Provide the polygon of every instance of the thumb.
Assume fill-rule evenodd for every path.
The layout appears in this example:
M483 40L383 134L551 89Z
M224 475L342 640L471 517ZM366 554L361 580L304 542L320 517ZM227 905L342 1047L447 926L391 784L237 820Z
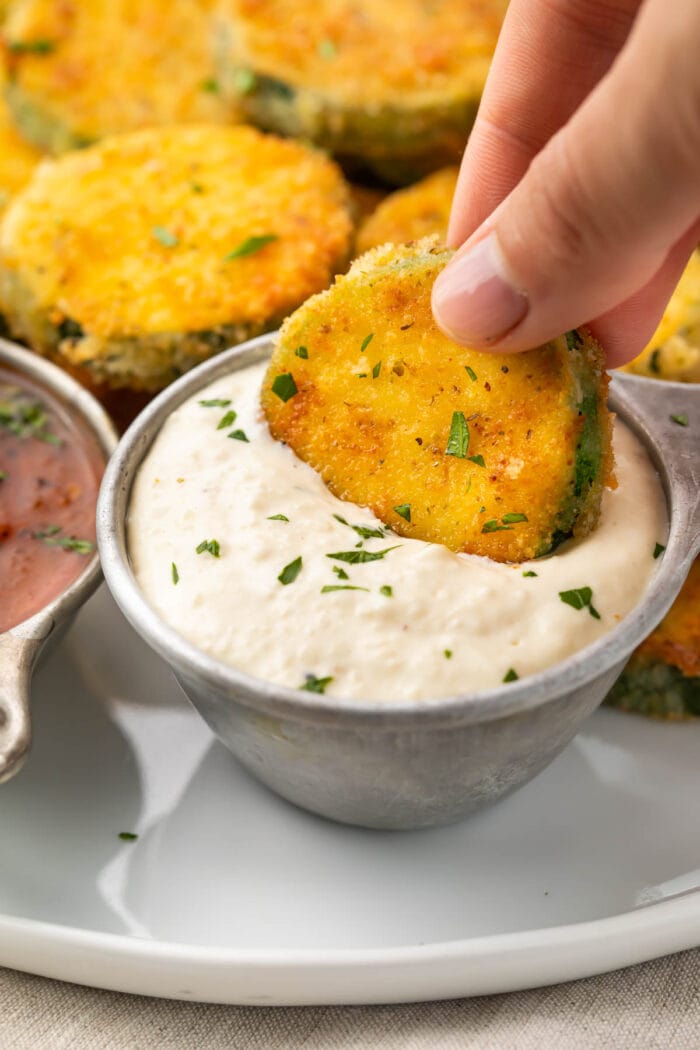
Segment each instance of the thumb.
M459 251L434 284L433 307L438 325L455 341L486 350L497 343L499 352L524 350L605 314L615 318L614 308L625 301L636 303L635 294L646 285L665 295L667 282L654 280L672 250L700 217L700 69L695 58L700 35L700 4L679 4L670 20L663 0L647 0L616 63L570 120L536 157L522 180ZM639 309L662 311L664 302L644 303L639 296ZM630 323L629 310L618 313ZM628 358L639 348L629 346Z

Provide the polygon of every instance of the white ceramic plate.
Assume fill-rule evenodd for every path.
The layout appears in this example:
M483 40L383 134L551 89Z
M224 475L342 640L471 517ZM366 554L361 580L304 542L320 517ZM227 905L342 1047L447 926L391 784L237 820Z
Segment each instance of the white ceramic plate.
M0 964L61 979L134 993L242 1004L370 1003L430 999L500 992L587 976L700 944L700 725L659 725L609 711L598 712L552 766L517 794L458 826L428 831L383 833L343 827L306 814L273 795L241 770L186 702L165 665L138 640L103 589L86 606L72 632L35 680L35 747L29 763L17 779L0 789ZM138 841L120 841L121 831L138 833Z

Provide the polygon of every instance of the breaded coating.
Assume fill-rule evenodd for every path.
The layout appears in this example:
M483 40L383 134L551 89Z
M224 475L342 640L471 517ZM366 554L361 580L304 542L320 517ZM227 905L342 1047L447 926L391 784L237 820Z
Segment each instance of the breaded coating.
M226 128L213 125L153 129L105 140L100 144L39 165L29 185L9 205L0 234L0 305L14 334L38 350L86 371L93 382L154 391L213 353L275 326L296 306L327 285L347 258L352 230L346 185L337 167L323 155L299 143L277 139L244 126Z
M361 253L387 243L403 243L435 234L443 242L446 238L450 212L457 181L458 167L452 166L434 173L415 184L404 189L396 191L385 198L362 224L356 237L356 252Z
M606 703L621 709L667 720L679 720L693 715L700 716L700 558L694 563L679 595L669 612L659 625L632 655L622 675L607 698Z
M231 106L223 102L216 82L211 51L211 9L213 0L14 0L5 28L11 80L5 93L17 123L26 139L55 154L96 141L106 136L152 126L180 122L230 122Z
M368 0L328 0L322 4L285 0L220 0L216 12L216 47L221 88L258 125L286 134L303 136L346 158L360 160L392 181L407 181L459 159L476 112L508 0L386 0L381 4Z
M655 333L644 351L633 361L625 367L626 371L659 379L696 383L700 381L700 250L695 250L670 301Z
M11 196L19 190L28 180L41 157L40 153L19 135L2 96L0 94L0 215L6 206ZM0 62L0 91L5 82L5 70Z
M272 434L318 471L336 497L367 507L398 533L501 561L520 561L545 554L570 535L584 536L598 521L602 491L611 470L611 421L606 406L607 380L602 352L590 337L573 332L527 353L501 356L464 349L446 338L434 323L429 302L433 281L452 255L432 238L404 246L388 245L365 254L329 290L308 300L282 327L262 389L262 403Z

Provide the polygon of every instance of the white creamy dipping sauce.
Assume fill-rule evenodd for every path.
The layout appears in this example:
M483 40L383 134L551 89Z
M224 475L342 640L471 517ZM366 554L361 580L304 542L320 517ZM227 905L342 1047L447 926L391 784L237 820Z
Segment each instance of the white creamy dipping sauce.
M642 597L655 568L654 547L666 537L667 523L662 488L643 447L622 423L615 426L617 489L605 491L600 526L582 541L569 541L550 557L518 565L502 564L393 534L367 510L336 499L315 472L284 445L272 440L258 403L264 363L220 379L175 410L161 430L140 469L133 488L128 523L128 544L133 569L144 595L166 623L204 652L255 677L294 688L326 678L316 690L344 697L393 701L443 696L495 687L514 674L523 678L559 662L614 628ZM596 619L587 605L578 609L562 600L559 593L591 587ZM332 553L381 551L396 546L380 559L357 564L327 556ZM384 535L363 539L351 526L367 526Z

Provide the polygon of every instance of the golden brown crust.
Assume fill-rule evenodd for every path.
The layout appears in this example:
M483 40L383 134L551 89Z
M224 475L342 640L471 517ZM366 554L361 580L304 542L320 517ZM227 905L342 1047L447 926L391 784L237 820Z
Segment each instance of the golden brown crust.
M596 522L610 454L610 419L604 404L606 385L602 352L591 340L576 336L570 349L564 337L529 353L504 356L476 353L453 344L435 327L430 306L431 284L452 254L428 240L401 247L388 245L363 255L331 289L309 300L283 325L262 390L262 404L274 437L283 440L316 469L337 496L367 507L399 533L504 561L523 561L550 549L560 531L584 535ZM468 427L470 440L464 456L448 454L456 412L458 431ZM291 374L297 392L283 401L278 392L280 380ZM394 508L410 505L410 522Z
M4 65L0 61L0 214L7 204L11 196L27 183L42 154L25 141L18 133L1 93L5 82Z
M669 612L659 625L637 649L636 654L676 667L687 677L700 676L700 558L694 563L679 595Z
M411 186L393 193L386 197L365 220L359 229L356 241L356 249L359 254L386 243L403 243L435 234L442 241L446 240L449 217L459 169L452 166L436 172Z

